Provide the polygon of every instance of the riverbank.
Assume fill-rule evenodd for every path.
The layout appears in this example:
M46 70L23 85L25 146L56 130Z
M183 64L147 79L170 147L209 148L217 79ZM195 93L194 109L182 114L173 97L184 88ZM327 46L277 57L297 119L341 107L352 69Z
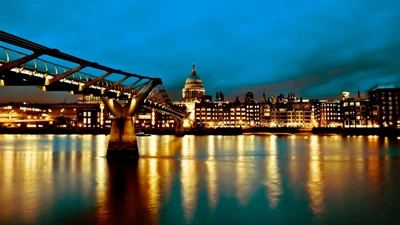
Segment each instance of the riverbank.
M365 136L369 135L386 136L400 136L400 129L394 128L345 128L345 129L340 127L332 128L318 127L320 128L313 128L311 132L314 134L339 134L347 136L350 135L360 135Z
M365 136L369 135L388 136L394 136L396 137L400 136L400 129L392 128L348 128L344 129L340 127L331 128L319 127L320 128L306 129L282 127L275 128L259 127L257 128L250 128L246 129L238 128L227 128L197 129L185 130L185 135L240 135L244 133L287 133L292 134L301 133L324 134L353 135L361 135ZM104 134L108 135L110 132L110 128L0 128L0 134L96 134ZM173 135L176 131L173 129L136 129L136 132L142 131L149 134L168 135Z

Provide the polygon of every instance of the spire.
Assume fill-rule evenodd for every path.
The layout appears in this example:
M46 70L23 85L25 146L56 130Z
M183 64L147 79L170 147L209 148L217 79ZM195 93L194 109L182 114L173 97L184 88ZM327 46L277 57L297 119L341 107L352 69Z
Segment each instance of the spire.
M193 61L192 68L192 76L195 76L196 74L196 69L195 64Z
M357 100L361 100L361 98L359 86L358 85L358 90L357 94L358 92L357 96Z
M266 102L266 100L265 89L263 89L263 100L261 101Z

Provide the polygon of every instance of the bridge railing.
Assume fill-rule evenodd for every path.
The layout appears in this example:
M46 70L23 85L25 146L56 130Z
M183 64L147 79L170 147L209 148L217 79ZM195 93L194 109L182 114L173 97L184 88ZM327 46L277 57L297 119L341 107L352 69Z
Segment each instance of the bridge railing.
M19 71L28 70L32 72L32 74L44 78L51 78L55 76L66 72L72 69L68 67L37 58L36 58L20 66ZM23 53L6 47L0 46L0 63L7 63L18 59L28 55ZM63 79L66 80L75 81L79 81L79 83L83 84L88 81L96 79L98 77L84 72L76 72ZM115 82L104 79L101 83L104 87L112 86Z

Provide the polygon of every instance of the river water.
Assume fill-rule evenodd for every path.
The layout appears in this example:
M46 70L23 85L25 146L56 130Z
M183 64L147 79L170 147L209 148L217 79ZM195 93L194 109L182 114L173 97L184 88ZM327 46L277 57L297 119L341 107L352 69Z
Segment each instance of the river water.
M196 136L188 135L181 137L155 135L137 138L141 159L131 161L110 161L105 158L108 136L104 135L0 135L0 224L208 224L400 224L398 205L400 198L400 140L374 137L315 136L310 134L296 135L247 134L236 136Z

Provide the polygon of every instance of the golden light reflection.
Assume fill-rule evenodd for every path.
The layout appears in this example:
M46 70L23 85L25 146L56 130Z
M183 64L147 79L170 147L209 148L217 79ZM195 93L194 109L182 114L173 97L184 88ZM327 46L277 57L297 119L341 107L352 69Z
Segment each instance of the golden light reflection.
M152 135L148 137L143 137L147 140L144 140L147 142L146 146L149 150L148 149L149 156L156 156L157 154L157 144L159 140L158 141L159 137L159 136Z
M208 177L207 182L207 190L208 202L209 206L212 211L215 211L217 204L217 202L219 197L218 190L218 182L217 169L216 162L214 161L210 161L210 160L206 162L207 173Z
M381 180L381 171L379 159L379 155L375 155L377 156L372 156L368 157L368 176L370 183L369 187L371 188L374 194L378 194L379 192L379 188Z
M1 174L0 187L1 185L0 192L0 199L1 199L5 202L7 202L11 200L14 187L13 184L14 167L13 165L15 161L15 153L10 151L6 151L4 152L0 152L1 157L0 158ZM0 211L0 216L1 218L5 218L13 212L14 212L15 204L10 204L6 207L2 207Z
M309 164L309 171L307 187L309 193L310 199L310 206L314 214L320 214L324 209L324 198L323 187L324 189L321 167L321 155L320 148L318 140L318 136L314 135L310 139L310 146L309 157L310 155Z
M182 156L185 157L189 157L194 155L195 153L195 145L194 141L195 137L194 135L187 135L183 137L182 138Z
M96 140L95 144L96 148L96 152L95 150L97 156L105 156L107 151L108 143L108 136L104 135L96 135ZM79 139L79 136L78 137Z
M35 135L27 136L22 140L20 135L7 135L7 138L2 139L2 143L0 151L0 198L3 204L0 213L0 218L4 219L11 216L17 216L25 223L30 224L35 222L37 218L39 209L41 205L48 205L51 201L53 190L53 186L43 181L52 176L53 161L51 152L45 150L40 147L39 137ZM11 149L3 148L4 144L7 146L9 140L21 141L22 145L10 145ZM38 193L46 190L46 196L39 197Z
M171 148L171 142L172 140L170 135L166 135L164 136L163 137L163 138L165 141L162 146L164 151L166 152L164 153L168 156L171 156L172 155Z
M197 188L198 184L196 170L197 165L193 159L182 159L181 162L181 178L180 176L181 187L182 207L184 212L184 216L187 223L191 223L193 221L196 208L197 204Z
M276 136L271 136L269 139L269 145L265 146L268 152L268 156L267 156L265 165L266 173L265 183L266 187L266 196L269 202L269 206L271 209L275 209L279 202L280 197L282 194L281 185L281 181L278 164L277 140Z
M301 157L298 158L297 155L297 148L296 141L298 141L301 143L305 142L301 139L297 139L296 137L290 140L289 149L289 159L287 167L289 172L290 178L293 183L301 182L303 182L298 179L300 179L304 176L299 176L299 163L298 163L301 159Z
M249 177L247 173L249 168L246 168L246 163L244 153L245 155L244 136L242 135L238 136L237 137L237 147L238 151L237 152L238 157L237 155L236 176L236 195L241 205L244 206L247 204L247 197L248 199L250 189L251 177Z
M208 147L207 151L209 160L210 160L214 159L215 153L215 137L214 135L210 135L209 137L208 135Z
M97 158L95 163L95 167L94 172L96 175L96 180L97 184L94 191L95 191L95 196L96 206L99 208L95 211L99 214L106 212L107 208L106 202L107 202L107 186L108 175L107 170L108 172L107 163L106 165L107 162L105 158Z
M170 198L173 180L173 173L172 169L174 168L174 161L170 159L164 159L162 160L158 160L159 165L160 164L159 168L161 168L161 172L159 173L160 179L161 177L162 182L159 183L161 189L162 187L162 192L164 196L168 199Z
M158 159L154 158L149 158L144 161L143 162L146 169L145 169L147 176L144 174L140 177L146 177L145 184L146 182L145 189L143 189L147 191L148 200L147 204L149 209L153 216L154 217L158 217L161 203L160 200L160 175L158 165Z

